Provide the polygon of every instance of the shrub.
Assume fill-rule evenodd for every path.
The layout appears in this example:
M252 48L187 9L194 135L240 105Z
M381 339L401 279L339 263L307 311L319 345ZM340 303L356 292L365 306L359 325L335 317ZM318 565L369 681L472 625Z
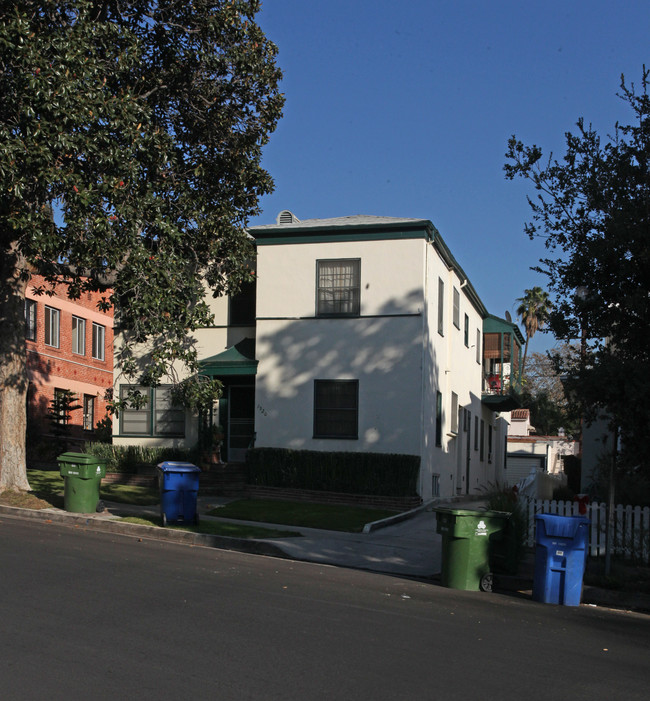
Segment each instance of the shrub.
M396 454L350 452L328 452L271 448L255 448L248 451L247 460L249 483L262 486L301 489L381 496L409 497L416 495L420 463L419 456Z
M197 458L196 451L156 446L118 446L106 443L94 442L89 442L84 445L83 452L89 453L106 462L107 472L135 473L141 467L155 467L158 463L166 461L178 461L195 463Z

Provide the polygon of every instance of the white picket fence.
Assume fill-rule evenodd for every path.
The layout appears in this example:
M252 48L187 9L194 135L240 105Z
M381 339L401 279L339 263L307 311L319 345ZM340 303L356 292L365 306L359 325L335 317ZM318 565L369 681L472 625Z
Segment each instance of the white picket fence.
M614 508L612 543L612 556L650 564L650 507L637 507L618 505ZM579 515L579 503L571 501L539 500L528 499L528 545L532 548L535 544L535 514ZM589 533L589 554L593 557L605 556L606 536L606 503L589 503L585 516L590 520Z

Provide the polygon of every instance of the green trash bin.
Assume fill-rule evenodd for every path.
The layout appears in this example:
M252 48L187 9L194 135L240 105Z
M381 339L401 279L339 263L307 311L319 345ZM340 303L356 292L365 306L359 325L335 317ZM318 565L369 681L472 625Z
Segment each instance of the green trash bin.
M510 515L509 512L489 511L458 510L447 508L436 508L437 533L442 535L442 564L441 581L442 585L453 589L492 591L491 559L497 546L504 537Z
M96 512L99 502L99 494L101 479L106 475L106 463L89 454L68 452L61 455L57 458L60 473L64 480L64 509L69 512L86 513Z

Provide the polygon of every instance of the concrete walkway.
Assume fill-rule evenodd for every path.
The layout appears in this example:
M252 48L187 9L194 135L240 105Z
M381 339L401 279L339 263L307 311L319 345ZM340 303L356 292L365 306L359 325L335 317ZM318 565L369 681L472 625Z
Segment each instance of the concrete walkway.
M372 529L364 533L351 533L246 521L214 518L214 520L293 531L301 537L275 538L263 539L264 543L271 545L292 559L409 576L432 577L440 572L442 539L436 532L436 519L430 503L415 510L396 522L391 519L372 524ZM159 516L159 507L140 507L106 502L107 512L102 518L115 518L121 514ZM201 520L213 519L206 513L232 500L218 497L199 497L197 506ZM478 502L454 504L454 508L477 508Z

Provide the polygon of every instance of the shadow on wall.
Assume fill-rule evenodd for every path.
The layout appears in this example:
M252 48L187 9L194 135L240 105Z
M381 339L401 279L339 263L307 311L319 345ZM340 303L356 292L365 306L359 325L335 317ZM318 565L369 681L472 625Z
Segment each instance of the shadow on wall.
M423 412L423 379L431 386L438 374L432 348L425 335L423 300L421 290L415 290L401 299L391 299L375 315L366 317L306 318L295 320L257 320L257 353L260 363L256 380L257 408L256 419L257 445L298 448L421 454L421 428L428 434L435 422L429 411ZM314 383L316 379L359 380L358 440L313 438Z

